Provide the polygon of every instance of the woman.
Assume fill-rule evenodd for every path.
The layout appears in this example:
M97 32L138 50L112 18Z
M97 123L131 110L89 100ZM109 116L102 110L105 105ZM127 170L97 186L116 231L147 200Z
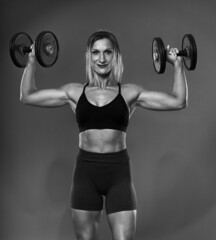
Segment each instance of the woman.
M84 240L97 239L97 231L104 200L108 221L112 234L114 240L130 240L134 238L136 223L136 197L131 176L130 161L127 151L126 144L126 130L131 116L137 107L154 110L179 110L187 107L187 84L181 56L177 57L178 50L174 48L167 48L167 58L174 68L174 83L172 93L168 94L160 92L148 91L141 87L135 84L120 84L123 71L123 65L119 47L116 37L112 33L104 31L100 31L91 35L87 42L86 59L86 67L87 83L83 84L77 83L72 83L65 85L58 89L37 90L35 83L35 70L36 66L35 53L33 44L21 82L21 101L26 104L43 107L56 107L68 104L76 115L79 129L79 151L73 176L72 193L71 203L73 222L77 239Z

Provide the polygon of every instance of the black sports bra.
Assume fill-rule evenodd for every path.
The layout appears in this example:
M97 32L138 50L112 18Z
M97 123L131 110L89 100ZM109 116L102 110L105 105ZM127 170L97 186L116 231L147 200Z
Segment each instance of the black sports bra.
M76 109L76 117L78 125L79 133L89 129L112 129L126 132L129 121L129 111L126 103L121 93L121 88L120 83L118 83L119 87L119 92L117 96L109 103L101 107L96 106L90 103L87 98L85 94L85 89L89 82L84 87L81 95L78 101Z

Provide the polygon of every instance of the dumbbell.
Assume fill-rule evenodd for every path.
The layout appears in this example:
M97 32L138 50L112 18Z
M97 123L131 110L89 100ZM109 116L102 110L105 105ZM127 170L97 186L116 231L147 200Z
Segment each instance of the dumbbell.
M182 43L182 48L177 54L177 56L182 56L184 64L187 70L193 70L196 68L197 60L197 49L195 40L192 34L186 34L183 36ZM163 42L161 38L158 37L153 39L152 46L152 54L153 64L155 71L159 74L165 73L164 72L166 68L167 54Z
M36 58L40 65L44 67L50 67L54 65L58 58L59 52L59 45L58 41L56 37L53 32L47 31L43 31L37 35L35 42L35 52ZM33 40L31 38L27 33L23 32L19 32L15 34L14 34L10 41L9 46L9 48L10 56L14 64L18 67L23 68L26 66L28 58L28 53L32 52L31 45L33 44Z

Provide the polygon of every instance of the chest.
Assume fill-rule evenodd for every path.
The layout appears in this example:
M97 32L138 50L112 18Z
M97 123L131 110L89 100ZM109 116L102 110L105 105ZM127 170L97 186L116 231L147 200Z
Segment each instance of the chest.
M110 103L118 96L119 92L117 89L105 89L107 90L99 89L86 89L85 93L86 99L87 97L88 102L95 106L100 107L104 106Z

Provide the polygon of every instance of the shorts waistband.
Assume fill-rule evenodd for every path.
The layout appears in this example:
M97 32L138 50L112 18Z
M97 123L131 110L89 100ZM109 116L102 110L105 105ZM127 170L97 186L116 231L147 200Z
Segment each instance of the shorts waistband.
M116 152L101 153L93 152L86 151L82 149L79 149L79 152L77 158L78 161L89 161L94 162L113 163L126 162L130 161L129 155L127 149L126 149Z

